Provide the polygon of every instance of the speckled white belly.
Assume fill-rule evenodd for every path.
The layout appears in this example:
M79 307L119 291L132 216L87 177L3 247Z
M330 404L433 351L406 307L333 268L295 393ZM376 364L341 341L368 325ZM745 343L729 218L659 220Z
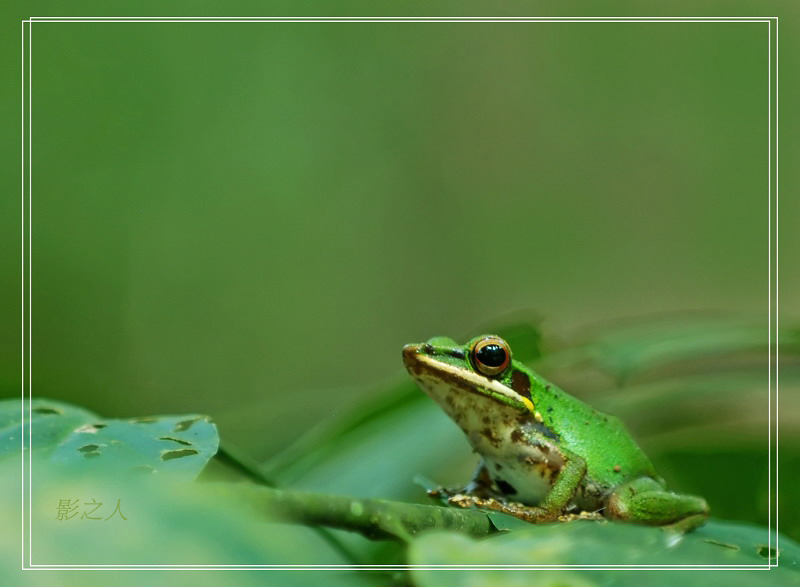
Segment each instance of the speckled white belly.
M463 429L473 447L484 459L490 475L498 484L499 488L510 500L532 505L539 503L550 487L564 463L563 459L554 446L534 444L520 432L524 428L519 411L476 393L454 388L433 377L423 377L419 381L425 391L437 400L454 421Z

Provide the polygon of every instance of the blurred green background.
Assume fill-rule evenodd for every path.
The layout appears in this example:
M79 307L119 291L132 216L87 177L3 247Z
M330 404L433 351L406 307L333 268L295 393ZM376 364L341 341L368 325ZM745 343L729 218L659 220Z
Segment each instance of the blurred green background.
M767 24L738 23L461 23L35 24L33 34L33 394L84 405L108 417L192 411L212 415L225 439L257 459L266 460L314 425L342 418L385 380L401 376L400 346L444 333L464 340L485 326L536 314L550 341L577 339L619 318L700 311L722 312L767 327L768 117ZM766 456L743 467L729 443L732 429L701 444L670 445L657 465L678 471L690 460L694 471L710 470L708 484L766 483ZM19 165L7 173L10 256L2 261L11 276L0 300L12 317L19 305ZM741 442L766 453L766 367L740 398ZM0 389L5 398L19 395L19 325L3 335ZM798 315L798 272L781 273L781 314L789 326ZM5 40L4 80L19 89L18 30ZM782 28L782 69L796 62L795 42ZM570 391L587 398L604 387L575 379ZM634 430L648 431L647 411L624 415ZM782 238L781 259L793 259L800 248L797 239ZM782 202L781 228L791 228L797 204ZM798 462L797 439L787 436L784 465ZM782 78L782 103L790 104L797 82ZM2 97L6 111L18 113L19 93ZM795 139L786 139L783 162L798 154ZM304 12L333 14L324 3L307 3ZM263 6L241 4L239 14L264 14ZM43 4L36 14L61 14L60 4ZM475 14L499 13L488 4L470 3ZM692 420L716 417L700 403ZM407 13L446 13L409 4ZM86 14L107 14L105 7L86 4ZM342 13L375 13L360 4ZM796 174L787 164L780 172L791 182ZM19 143L5 148L18 163ZM766 13L763 3L741 4ZM406 427L397 436L422 434Z

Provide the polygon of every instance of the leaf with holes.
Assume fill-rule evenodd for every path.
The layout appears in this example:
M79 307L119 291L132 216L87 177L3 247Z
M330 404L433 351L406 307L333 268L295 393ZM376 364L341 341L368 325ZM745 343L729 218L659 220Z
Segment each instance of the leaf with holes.
M82 425L101 420L98 415L81 408L59 402L43 400L34 400L25 406L26 429L25 434L25 448L31 447L35 451L48 451ZM0 401L0 459L19 454L22 448L22 402L17 400Z
M219 442L216 427L207 416L193 415L144 417L127 420L103 419L91 412L63 403L46 400L33 400L29 414L25 412L26 432L31 431L30 445L35 452L49 453L52 463L80 471L114 475L127 472L171 474L186 478L195 478L217 451ZM17 454L21 447L22 429L21 403L17 401L0 401L0 458Z

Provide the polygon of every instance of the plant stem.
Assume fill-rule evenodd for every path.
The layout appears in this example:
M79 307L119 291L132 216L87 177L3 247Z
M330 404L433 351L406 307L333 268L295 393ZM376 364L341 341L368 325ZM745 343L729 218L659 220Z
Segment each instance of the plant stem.
M314 526L320 525L357 532L371 539L394 539L407 540L423 530L438 529L454 530L473 536L485 536L496 531L486 514L475 510L461 510L437 506L406 503L375 499L366 499L283 490L244 483L217 485L218 490L226 496L244 501L274 519Z
M274 488L276 484L262 472L258 464L243 453L227 444L220 446L215 457L225 464L237 470L255 482L263 486ZM352 564L359 564L359 558L327 529L320 527L313 527L314 531L345 560Z

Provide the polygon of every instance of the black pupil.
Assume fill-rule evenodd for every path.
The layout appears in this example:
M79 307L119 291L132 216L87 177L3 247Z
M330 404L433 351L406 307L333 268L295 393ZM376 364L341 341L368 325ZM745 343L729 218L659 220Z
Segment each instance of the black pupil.
M504 348L497 344L487 344L479 349L476 354L476 359L481 363L489 367L500 367L506 360L506 352Z

